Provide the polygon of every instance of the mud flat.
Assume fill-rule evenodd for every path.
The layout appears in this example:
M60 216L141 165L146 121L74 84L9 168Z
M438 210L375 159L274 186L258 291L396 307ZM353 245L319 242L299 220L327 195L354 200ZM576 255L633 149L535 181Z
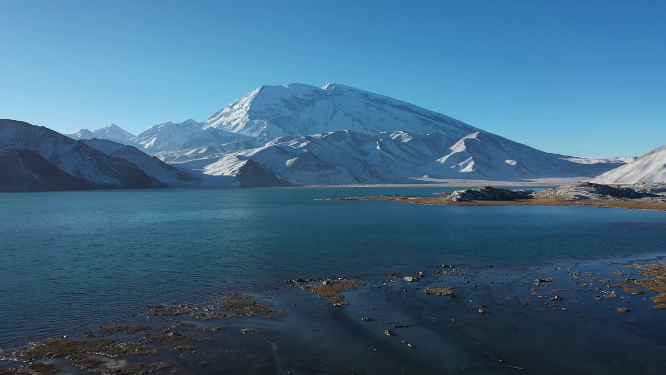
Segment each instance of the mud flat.
M382 374L393 373L416 374L507 374L527 371L540 374L660 374L666 371L662 358L666 351L666 314L664 310L666 263L652 260L610 263L558 264L516 268L438 264L415 270L363 276L356 278L295 279L260 291L231 293L204 303L174 303L146 307L124 321L57 338L49 338L17 348L6 348L0 351L0 374L197 374Z

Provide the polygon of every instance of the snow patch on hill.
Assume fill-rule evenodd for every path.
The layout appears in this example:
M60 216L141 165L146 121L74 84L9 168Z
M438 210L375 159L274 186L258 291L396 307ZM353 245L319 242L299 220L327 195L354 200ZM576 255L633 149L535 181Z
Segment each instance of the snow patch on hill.
M666 183L666 144L652 151L629 163L595 177L591 182L604 184L609 183L625 184L646 183Z

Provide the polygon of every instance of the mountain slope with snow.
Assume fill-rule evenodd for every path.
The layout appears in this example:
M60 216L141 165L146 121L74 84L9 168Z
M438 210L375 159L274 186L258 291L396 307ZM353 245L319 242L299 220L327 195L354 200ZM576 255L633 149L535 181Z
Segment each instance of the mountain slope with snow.
M563 178L592 176L613 166L617 166L623 162L614 159L608 160L590 160L582 158L571 158L563 155L547 153L535 149L503 138L490 133L477 132L464 137L449 148L451 152L443 157L419 167L416 170L431 177L440 178L455 178L464 174L468 179L491 180L524 180L544 178L555 176Z
M282 136L295 136L317 134L346 130L367 134L383 132L404 131L417 134L439 133L458 138L479 130L471 126L449 117L405 102L343 85L329 83L322 88L300 84L288 84L280 86L261 86L213 115L204 122L204 129L213 128L257 138L270 139Z
M138 150L137 148L108 140L102 139L81 140L87 145L113 157L118 157L127 160L135 165L149 176L163 183L173 187L186 186L195 186L199 184L199 178L188 172L176 168L163 162L156 157L148 155Z
M74 190L93 189L93 186L75 177L68 174L49 162L36 152L24 149L12 149L0 154L0 192L48 191L59 190Z
M611 183L624 184L648 183L657 182L666 183L666 145L651 151L637 159L629 163L595 177L591 182L605 184Z
M135 165L124 159L110 156L85 144L81 141L77 141L44 127L36 126L24 122L12 120L0 120L0 155L15 150L27 150L39 155L46 161L69 175L95 188L141 188L164 187L165 185L150 177ZM32 158L35 168L28 168L21 173L30 171L43 170L53 175L53 170L39 167L42 163L34 158ZM18 154L18 156L24 159L29 156Z
M205 175L212 175L218 170L232 170L238 160L252 160L281 178L296 184L366 184L427 182L445 179L520 180L551 178L589 178L624 164L624 159L589 159L546 153L481 130L447 116L384 96L338 84L327 84L322 88L299 84L289 84L280 86L261 86L214 114L203 123L189 122L178 124L167 123L153 126L134 140L164 161L195 170Z
M167 150L190 149L200 147L218 145L226 143L248 140L253 138L240 134L236 134L213 128L208 129L204 129L202 124L190 119L181 123L166 122L152 126L137 136L132 140L137 147L147 153L154 153Z
M584 176L588 178L622 164L617 162L587 164L567 160L563 155L544 153L535 149L486 133L477 132L463 138L449 147L449 138L438 134L422 135L399 132L371 134L362 134L350 131L339 131L330 133L293 137L279 137L259 147L245 147L237 143L161 153L157 154L163 161L180 167L210 173L213 165L218 169L224 169L240 160L252 160L284 179L296 184L315 185L411 183L441 179L519 180L558 177L567 178Z
M95 138L100 139L106 139L125 144L132 144L131 140L136 137L134 134L128 132L113 123L103 128L93 131L82 129L77 132L70 134L64 134L67 136L75 140L84 139L91 139Z
M137 148L181 169L187 169L198 178L203 186L241 186L238 177L242 170L254 170L257 177L250 183L253 187L262 183L273 187L277 182L299 184L369 184L441 182L453 179L499 180L510 181L545 179L588 179L624 164L624 159L590 159L547 153L479 129L447 116L398 100L343 85L329 83L322 88L300 84L289 84L278 86L261 86L212 115L203 124L191 119L181 123L168 122L152 126L131 140Z

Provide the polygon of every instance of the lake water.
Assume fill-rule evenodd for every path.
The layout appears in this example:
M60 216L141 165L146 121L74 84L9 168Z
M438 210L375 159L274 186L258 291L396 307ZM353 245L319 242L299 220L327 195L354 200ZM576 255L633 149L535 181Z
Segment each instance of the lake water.
M390 271L400 272L446 263L480 266L515 267L661 255L666 245L666 212L600 208L520 206L486 207L422 206L380 201L329 201L316 199L384 194L425 195L453 188L429 187L388 187L346 188L188 189L24 193L0 194L0 347L19 344L100 324L137 312L151 304L195 299L227 292L271 288L287 279L344 276L382 275Z

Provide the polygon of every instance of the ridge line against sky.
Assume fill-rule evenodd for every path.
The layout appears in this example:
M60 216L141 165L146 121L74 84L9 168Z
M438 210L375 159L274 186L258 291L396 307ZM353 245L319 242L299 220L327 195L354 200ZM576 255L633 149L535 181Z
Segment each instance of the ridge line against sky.
M0 0L0 47L5 58L0 59L0 117L25 121L69 134L83 128L95 130L113 123L136 135L154 124L168 121L181 122L192 117L199 122L259 86L302 83L320 87L330 81L401 100L443 114L482 129L547 152L589 157L639 156L666 143L666 2L661 0L513 1L425 1L414 4L394 1L339 1L334 3L305 1L126 1L110 2L75 0L38 0L24 1Z

